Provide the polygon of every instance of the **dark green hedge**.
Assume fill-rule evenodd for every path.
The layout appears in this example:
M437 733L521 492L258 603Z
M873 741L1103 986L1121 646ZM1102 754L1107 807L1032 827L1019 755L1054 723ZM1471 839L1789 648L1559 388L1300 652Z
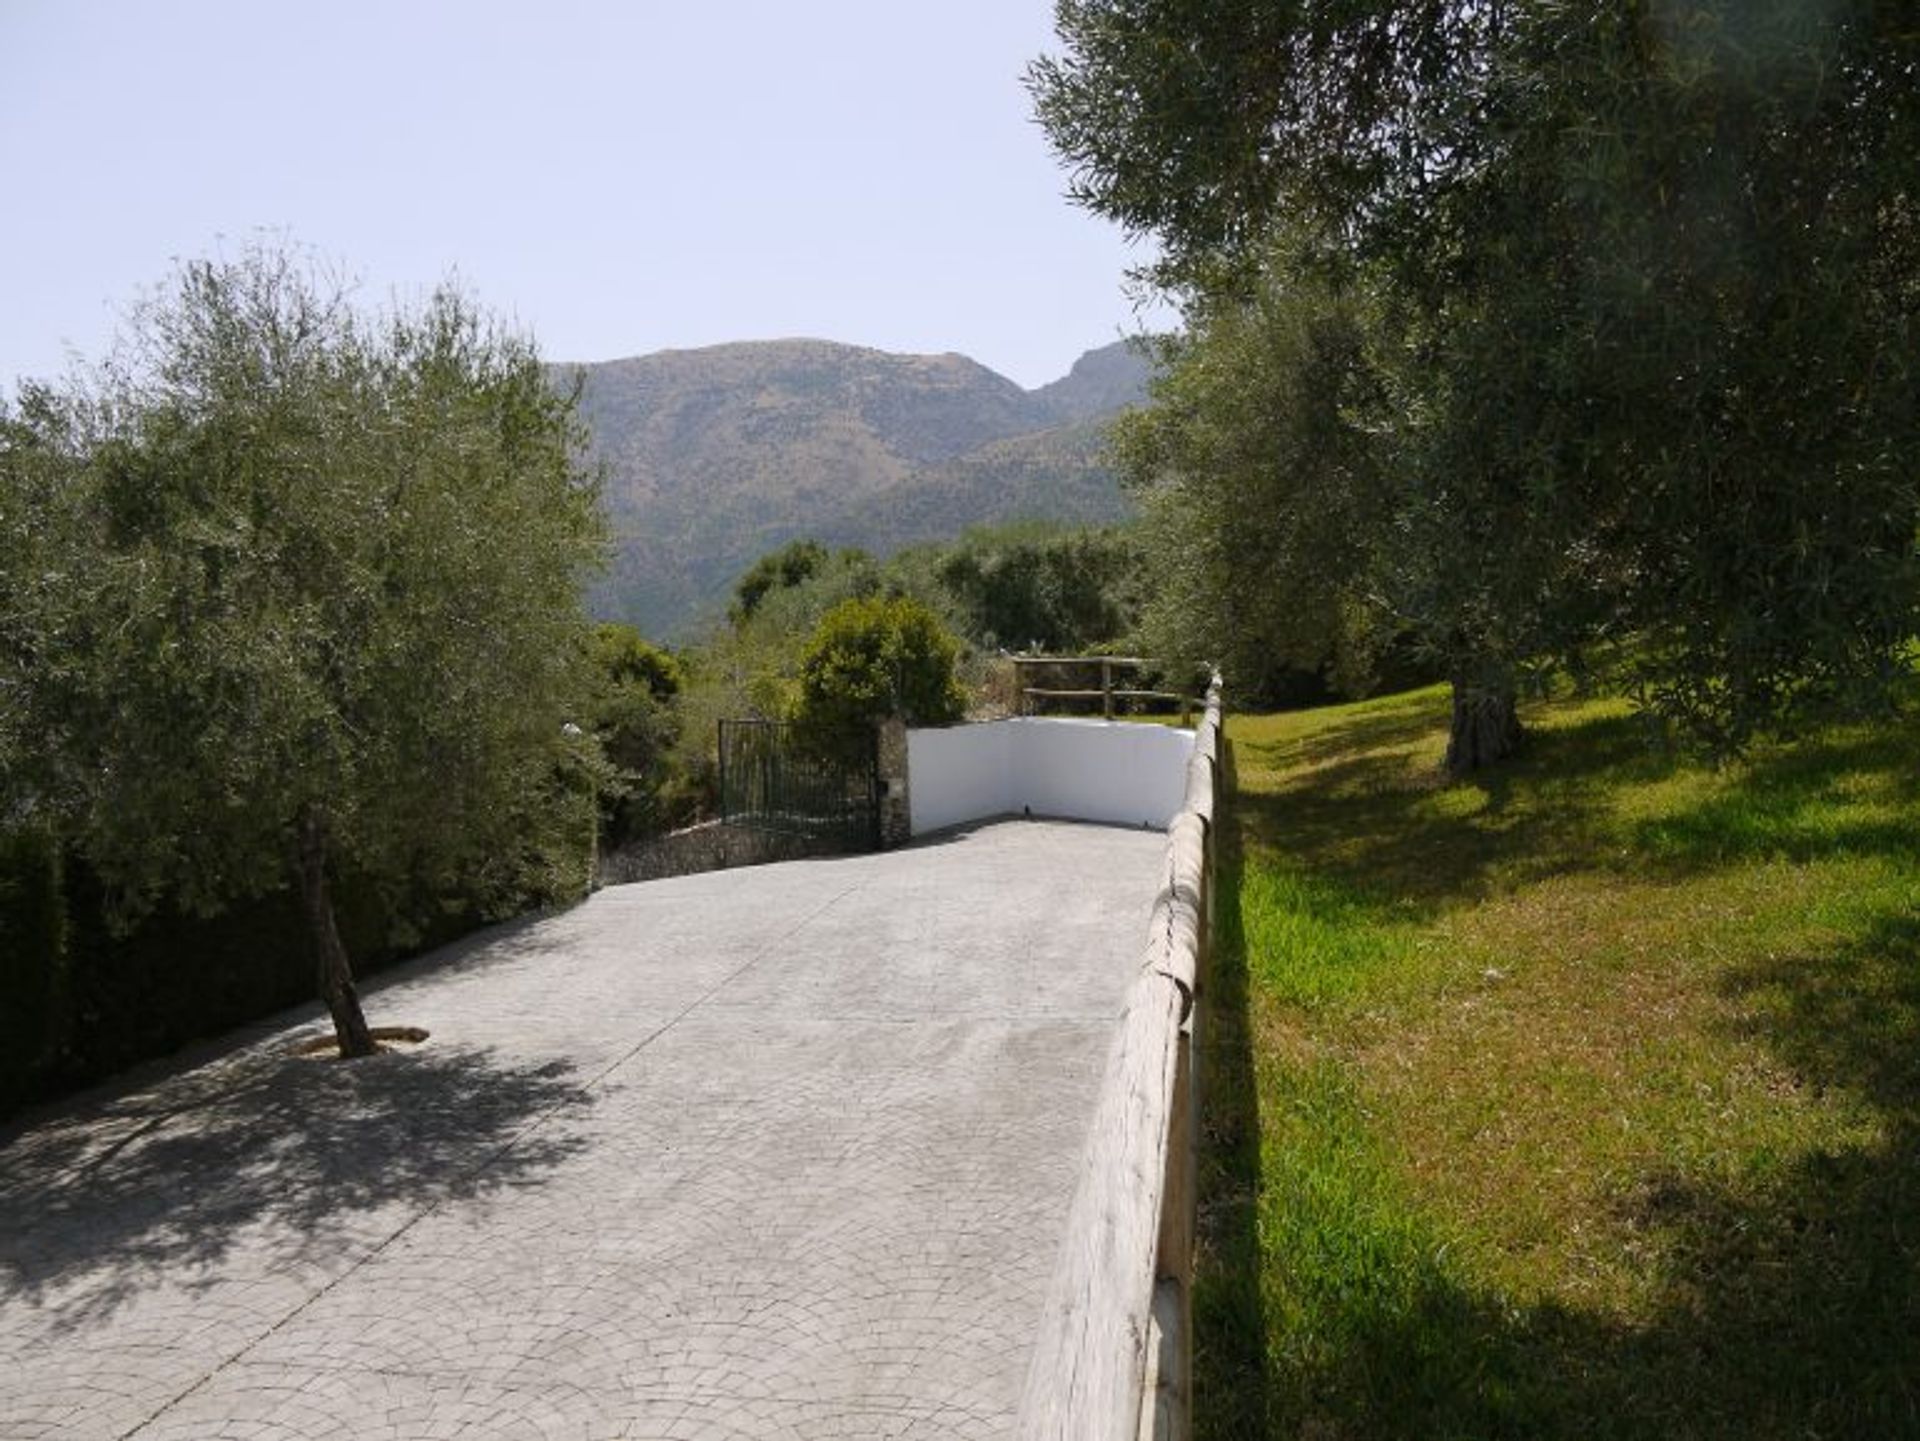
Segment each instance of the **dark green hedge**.
M108 924L101 885L88 869L42 833L0 833L0 1115L20 1104L65 1092L202 1037L212 1036L315 996L314 964L298 897L289 889L244 902L210 919L163 905L131 932L118 933ZM371 886L347 878L335 887L336 911L343 939L361 976L471 930L480 920L473 910L422 895L402 907L416 942L403 947L392 942L398 917Z
M42 831L0 831L0 1114L32 1092L35 1079L45 1074L51 1065L67 1007L67 912L63 900L63 869L58 845Z

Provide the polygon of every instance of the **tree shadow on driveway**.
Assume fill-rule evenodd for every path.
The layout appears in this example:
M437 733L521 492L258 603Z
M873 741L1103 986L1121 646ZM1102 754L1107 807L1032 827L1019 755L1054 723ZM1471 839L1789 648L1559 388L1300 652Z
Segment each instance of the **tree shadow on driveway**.
M95 1099L31 1126L0 1145L0 1320L23 1303L41 1313L35 1328L53 1336L105 1319L147 1289L168 1285L210 1290L228 1267L256 1275L339 1269L341 1255L390 1236L413 1217L444 1202L535 1183L587 1143L575 1128L545 1123L582 1110L592 1099L567 1062L513 1065L489 1050L418 1047L350 1063L300 1056L282 1035L141 1089Z

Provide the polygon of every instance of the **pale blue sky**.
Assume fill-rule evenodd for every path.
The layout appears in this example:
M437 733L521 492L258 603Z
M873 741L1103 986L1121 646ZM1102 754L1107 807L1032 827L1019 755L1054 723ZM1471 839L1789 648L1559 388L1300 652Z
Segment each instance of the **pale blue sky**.
M1140 327L1121 276L1142 259L1112 226L1071 207L1019 79L1026 62L1052 45L1051 0L635 0L631 3L363 3L359 0L0 0L0 391L105 351L120 308L167 274L172 261L242 244L262 228L284 233L359 274L369 300L422 289L455 271L483 302L533 330L550 360L594 360L727 340L809 335L896 350L963 352L1031 387L1060 375L1080 352Z

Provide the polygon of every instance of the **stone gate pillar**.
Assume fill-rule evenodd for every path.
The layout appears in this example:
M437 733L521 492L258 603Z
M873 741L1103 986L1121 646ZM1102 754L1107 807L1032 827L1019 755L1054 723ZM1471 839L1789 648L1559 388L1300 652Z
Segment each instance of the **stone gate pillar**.
M904 844L911 838L909 774L909 751L905 721L897 714L879 723L877 741L878 775L880 786L880 841L882 849L891 849Z

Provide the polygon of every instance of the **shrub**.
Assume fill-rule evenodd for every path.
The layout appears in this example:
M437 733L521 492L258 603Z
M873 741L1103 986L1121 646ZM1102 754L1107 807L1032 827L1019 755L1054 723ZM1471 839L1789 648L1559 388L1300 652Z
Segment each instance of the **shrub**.
M594 629L589 646L593 667L591 727L598 739L609 771L597 787L601 841L614 846L661 829L673 820L673 801L666 793L673 776L669 756L678 736L680 719L676 701L685 683L685 673L676 657L650 644L631 626L605 622Z
M959 720L965 712L965 696L954 676L960 645L925 604L907 597L870 597L847 600L825 614L806 646L802 662L800 697L793 716L810 740L824 748L839 749L854 743L877 722L896 713L912 725L941 725Z

